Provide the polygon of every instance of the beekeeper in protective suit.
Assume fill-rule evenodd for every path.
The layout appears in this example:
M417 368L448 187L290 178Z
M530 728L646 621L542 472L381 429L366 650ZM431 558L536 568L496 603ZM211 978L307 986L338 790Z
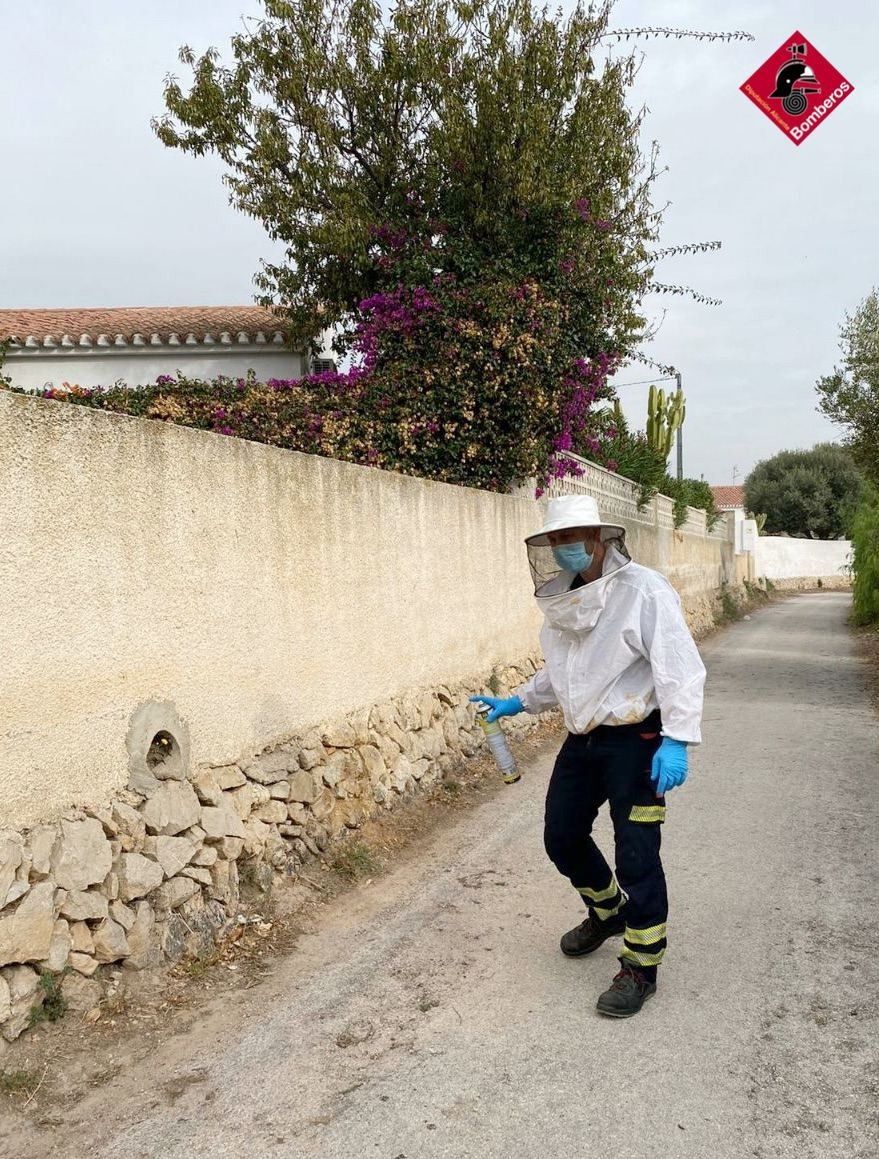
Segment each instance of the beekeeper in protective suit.
M624 528L601 521L595 499L585 496L566 496L549 501L545 526L526 540L537 602L546 617L540 636L546 664L510 698L475 697L491 706L488 720L521 712L539 713L560 706L569 733L556 760L546 799L545 844L549 857L582 897L589 911L585 921L562 936L561 949L569 957L594 952L605 940L622 936L621 969L596 1004L600 1013L614 1017L633 1016L655 992L657 970L666 949L667 891L660 855L660 828L666 816L665 794L686 780L688 745L699 743L705 669L685 621L677 594L664 576L632 561L626 549ZM608 801L615 835L615 874L590 835L597 812Z

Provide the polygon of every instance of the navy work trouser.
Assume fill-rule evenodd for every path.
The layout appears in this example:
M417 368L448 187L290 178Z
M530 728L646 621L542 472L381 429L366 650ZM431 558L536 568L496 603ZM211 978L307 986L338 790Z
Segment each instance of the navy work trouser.
M665 878L660 858L660 827L665 817L665 798L657 797L650 776L653 756L661 741L658 711L637 725L600 726L587 734L569 734L557 756L546 799L544 847L559 871L570 880L597 920L623 919L625 924L622 960L642 968L651 975L661 961L666 945L667 895ZM615 876L590 834L599 809L608 800L615 837Z

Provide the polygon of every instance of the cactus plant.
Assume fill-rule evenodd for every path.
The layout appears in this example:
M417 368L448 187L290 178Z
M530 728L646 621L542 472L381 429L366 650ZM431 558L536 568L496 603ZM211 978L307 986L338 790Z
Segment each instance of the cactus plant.
M651 384L648 401L648 414L646 431L648 440L653 447L667 458L670 452L676 432L682 426L686 413L685 399L681 388L666 397L665 391Z

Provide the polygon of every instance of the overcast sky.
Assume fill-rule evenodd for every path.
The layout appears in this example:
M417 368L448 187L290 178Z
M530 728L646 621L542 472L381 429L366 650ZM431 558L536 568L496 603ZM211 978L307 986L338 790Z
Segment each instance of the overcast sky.
M724 302L707 308L675 297L650 301L653 317L666 316L647 354L681 369L689 406L685 434L685 472L718 484L741 480L756 461L786 447L807 446L839 433L815 412L814 380L836 362L839 321L879 281L877 116L879 112L879 5L863 0L701 3L684 0L620 0L615 26L665 25L710 30L746 29L757 41L733 45L667 41L641 42L645 56L634 97L649 107L645 140L657 139L667 171L657 186L657 200L670 202L662 234L664 245L718 239L721 252L663 263L660 280L684 283ZM253 299L252 274L271 249L259 226L229 208L218 162L167 150L153 137L148 119L162 111L161 88L181 43L225 48L243 13L258 13L257 0L152 0L148 5L109 0L34 0L3 4L4 58L0 78L0 140L4 173L0 187L0 308L236 304ZM797 148L739 90L739 86L796 29L801 30L857 90ZM643 427L647 387L620 389L628 417ZM645 377L636 365L618 376L619 383Z

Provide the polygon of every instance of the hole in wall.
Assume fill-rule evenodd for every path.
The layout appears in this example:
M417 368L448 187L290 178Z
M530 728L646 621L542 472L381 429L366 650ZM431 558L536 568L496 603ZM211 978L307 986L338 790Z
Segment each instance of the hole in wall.
M180 774L182 767L182 761L180 748L176 739L168 730L160 730L154 735L146 756L146 764L149 771L159 779L176 779Z

